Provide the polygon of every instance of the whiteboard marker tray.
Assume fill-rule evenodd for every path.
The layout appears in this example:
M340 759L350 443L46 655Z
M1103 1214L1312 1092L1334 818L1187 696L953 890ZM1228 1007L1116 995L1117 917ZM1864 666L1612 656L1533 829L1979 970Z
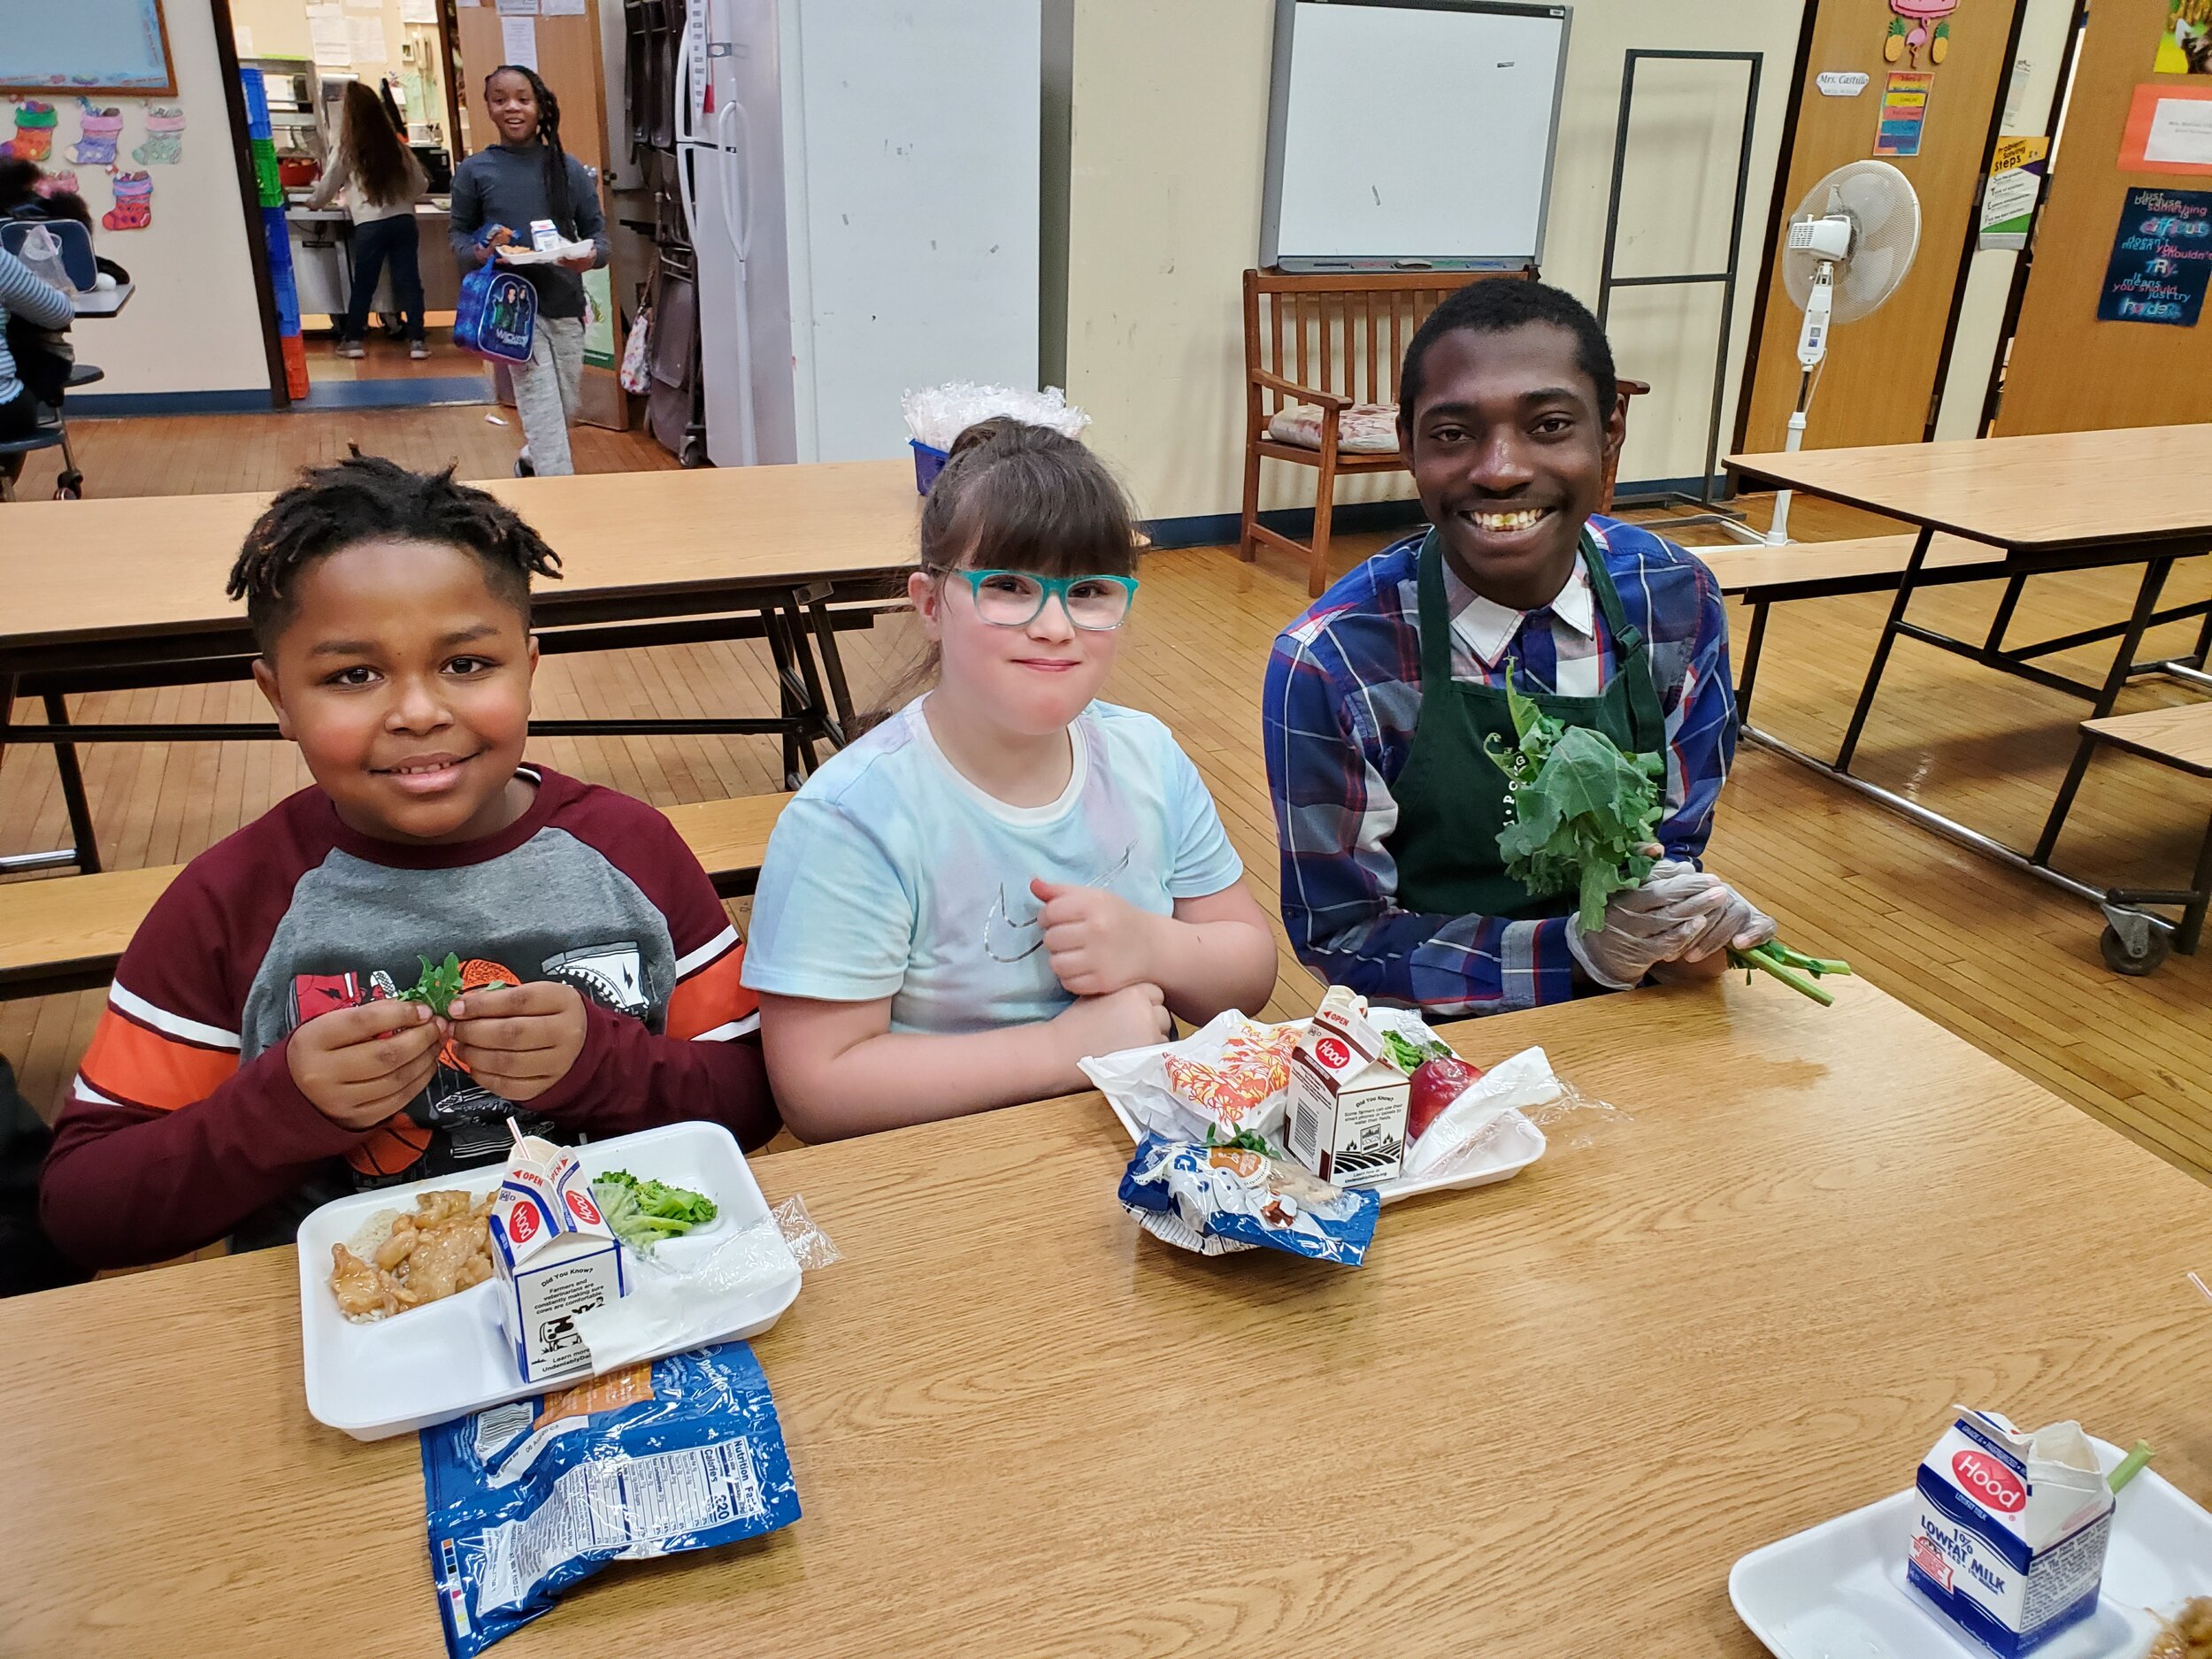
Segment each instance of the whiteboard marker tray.
M1747 1626L1780 1659L1986 1659L1987 1653L1966 1639L1906 1586L1905 1559L1915 1514L1915 1492L1910 1489L1751 1552L1737 1561L1729 1577L1730 1599ZM2193 1595L2212 1594L2212 1516L2148 1468L2118 1494L2099 1606L2091 1618L2035 1650L2034 1659L2138 1659L2166 1617ZM2093 1439L2101 1466L2108 1471L2122 1460L2120 1448Z
M497 1403L548 1392L547 1385L523 1382L499 1319L497 1279L375 1322L355 1324L342 1314L328 1285L334 1244L348 1244L384 1211L412 1210L417 1194L462 1189L479 1198L498 1187L504 1165L494 1164L447 1177L357 1194L324 1205L303 1220L298 1236L303 1365L308 1409L318 1421L363 1440L382 1439L452 1419ZM718 1206L715 1222L692 1234L657 1246L655 1258L681 1266L687 1253L710 1251L734 1229L775 1224L735 1139L719 1124L695 1121L665 1125L573 1148L588 1177L617 1169L703 1193ZM663 1354L756 1335L772 1326L796 1296L802 1274L795 1259L787 1271L702 1296L684 1336L657 1349Z

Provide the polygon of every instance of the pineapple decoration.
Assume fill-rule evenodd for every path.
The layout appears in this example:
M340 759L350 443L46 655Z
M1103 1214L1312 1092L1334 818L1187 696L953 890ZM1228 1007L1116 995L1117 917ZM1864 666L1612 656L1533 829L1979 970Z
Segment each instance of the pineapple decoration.
M1913 68L1920 67L1924 47L1929 66L1939 65L1948 54L1950 40L1949 15L1955 11L1959 0L1889 0L1893 14L1889 24L1884 49L1884 61L1893 65L1909 57Z

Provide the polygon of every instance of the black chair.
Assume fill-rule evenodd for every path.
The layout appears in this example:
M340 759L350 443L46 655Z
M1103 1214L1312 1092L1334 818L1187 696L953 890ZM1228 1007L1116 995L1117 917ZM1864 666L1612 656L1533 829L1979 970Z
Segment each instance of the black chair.
M43 425L25 438L0 441L0 503L15 501L14 479L20 467L20 458L35 451L58 446L63 449L65 468L71 466L65 430L58 424L50 426ZM73 491L68 498L77 498L78 492Z

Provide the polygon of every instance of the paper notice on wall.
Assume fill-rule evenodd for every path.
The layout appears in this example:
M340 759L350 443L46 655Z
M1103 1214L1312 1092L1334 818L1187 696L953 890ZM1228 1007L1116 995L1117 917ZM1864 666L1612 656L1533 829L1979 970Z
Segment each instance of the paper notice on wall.
M311 17L308 23L312 59L319 65L327 67L344 67L351 65L351 38L343 18Z
M314 0L305 7L305 15L311 22L319 19L342 19L343 15L342 7L334 0Z
M1885 95L1880 109L1874 154L1878 157L1911 157L1918 155L1933 75L1928 73L1892 72L1887 74Z
M1985 189L1979 219L1978 245L1982 250L2024 250L2045 173L2048 138L2033 135L2001 138L1993 156L1991 173Z
M242 58L254 56L251 30L249 27L242 25L234 25L234 38L236 52Z
M377 17L353 17L347 19L352 58L356 65L382 64L388 60L380 14Z
M539 9L541 15L549 16L560 15L582 16L587 14L586 0L540 0Z
M2117 166L2123 172L2212 174L2212 88L2200 84L2148 83L2136 87L2121 141Z
M399 15L403 23L433 25L436 22L436 12L434 0L400 0Z
M501 19L502 62L534 70L538 69L536 19L533 16L503 16Z
M496 0L496 9L502 15L513 16L536 16L540 10L539 0Z

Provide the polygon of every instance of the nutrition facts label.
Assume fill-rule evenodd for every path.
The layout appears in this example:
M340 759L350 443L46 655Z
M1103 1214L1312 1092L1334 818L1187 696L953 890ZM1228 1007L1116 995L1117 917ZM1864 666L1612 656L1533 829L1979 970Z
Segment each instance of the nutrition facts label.
M481 1536L482 1580L476 1600L477 1611L515 1604L555 1566L589 1552L615 1551L634 1559L657 1555L662 1542L692 1532L765 1513L749 1440L740 1438L695 1448L586 1463L561 1475L544 1502L526 1518L495 1528Z

